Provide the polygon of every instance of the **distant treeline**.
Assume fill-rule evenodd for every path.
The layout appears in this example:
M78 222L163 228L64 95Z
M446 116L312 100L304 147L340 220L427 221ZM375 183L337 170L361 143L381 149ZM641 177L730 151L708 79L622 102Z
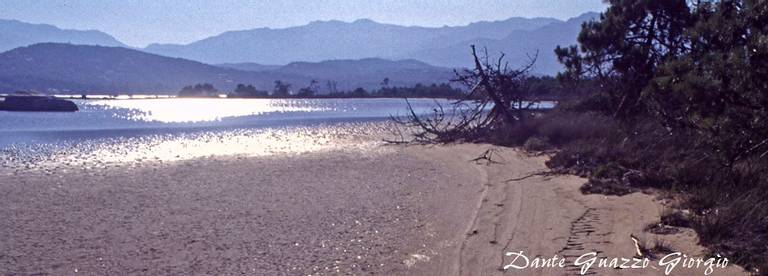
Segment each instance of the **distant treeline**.
M426 85L422 84L406 87L390 86L388 78L383 80L379 89L369 90L361 87L351 90L344 91L336 89L336 83L332 81L327 82L324 90L317 81L313 81L307 86L294 91L292 84L277 80L272 90L261 90L250 84L238 84L233 92L225 92L217 90L212 84L204 83L184 87L178 94L179 97L218 97L225 94L227 98L452 98L456 99L466 97L466 91L446 83ZM541 77L528 77L525 84L531 92L532 97L539 100L556 100L568 97L575 97L579 95L566 90L557 79L549 76Z
M301 88L297 90L293 90L290 83L279 81L275 81L275 85L271 91L258 89L254 86L250 84L238 84L234 91L228 93L222 92L217 89L211 84L205 83L187 86L182 89L178 94L179 97L219 97L219 95L225 95L229 98L369 98L392 97L425 98L461 98L465 95L463 90L453 87L447 83L426 85L421 84L417 84L411 87L392 87L385 85L378 89L374 90L368 90L360 87L353 90L345 91L337 90L334 82L328 82L328 88L321 93L321 89L317 82L313 81L309 86Z

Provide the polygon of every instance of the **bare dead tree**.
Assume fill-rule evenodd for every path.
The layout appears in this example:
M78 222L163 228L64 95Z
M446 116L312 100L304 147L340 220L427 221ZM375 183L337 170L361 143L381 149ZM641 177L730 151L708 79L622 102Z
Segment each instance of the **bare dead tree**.
M497 59L491 59L486 48L481 57L473 44L470 49L474 60L474 69L455 70L455 78L451 81L468 88L468 92L465 98L452 102L448 111L437 102L431 114L417 114L406 98L409 114L404 117L391 117L396 123L409 129L413 130L411 142L422 143L446 143L467 140L478 140L499 129L513 126L525 118L522 114L538 103L527 83L530 71L535 63L538 53L532 56L528 56L529 61L520 68L512 69L506 61L503 52Z

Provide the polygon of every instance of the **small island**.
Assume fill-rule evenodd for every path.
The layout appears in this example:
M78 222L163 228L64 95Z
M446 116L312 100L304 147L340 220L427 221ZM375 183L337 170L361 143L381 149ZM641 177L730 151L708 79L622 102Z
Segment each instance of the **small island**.
M71 101L60 99L50 96L42 96L24 93L18 93L13 95L5 96L3 101L0 101L0 111L15 111L38 112L77 112L79 109L75 103Z

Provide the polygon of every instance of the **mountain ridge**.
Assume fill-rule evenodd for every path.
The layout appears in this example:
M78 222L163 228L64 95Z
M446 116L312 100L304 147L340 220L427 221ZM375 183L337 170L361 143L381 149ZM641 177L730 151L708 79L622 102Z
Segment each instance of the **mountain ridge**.
M599 17L599 13L586 13L566 21L553 23L532 31L518 30L510 32L507 36L500 39L489 39L485 38L463 41L442 47L429 48L407 54L407 56L418 56L421 61L432 64L445 66L446 61L460 61L467 62L471 61L469 46L476 45L483 51L487 50L491 57L498 57L502 52L505 56L506 60L512 67L525 65L530 61L530 57L536 57L536 62L532 69L535 74L555 75L562 67L554 53L555 46L567 46L575 44L583 23ZM460 66L464 63L460 62L453 65Z
M7 19L0 19L0 52L11 50L15 48L32 45L32 44L49 42L70 43L88 45L110 46L129 47L107 33L97 30L83 30L63 29L53 25L29 23L17 20Z
M499 21L482 21L460 26L428 27L387 24L365 19L348 22L335 20L327 21L314 21L305 25L278 29L260 28L226 32L187 44L153 44L143 49L147 52L202 61L208 63L236 63L249 62L265 64L285 64L298 61L314 62L339 59L381 58L394 60L407 59L421 60L433 65L452 68L472 66L472 60L468 53L470 43L483 47L486 42L514 57L514 62L519 62L525 55L508 47L498 47L494 45L504 43L504 39L514 34L525 34L528 46L524 52L530 52L533 46L541 52L541 64L537 65L537 73L552 75L561 69L552 52L557 45L568 45L576 43L578 31L570 27L573 21L579 21L578 24L595 17L598 13L586 13L565 21L549 18L525 18L515 17ZM566 28L568 32L562 32L557 28ZM439 51L449 49L454 52ZM537 31L544 34L536 36Z
M211 63L229 63L252 62L264 64L285 64L297 61L317 62L321 60L375 58L398 59L421 58L405 54L438 45L446 45L479 37L495 39L501 39L514 30L532 30L561 21L551 18L524 18L514 17L505 20L477 22L461 26L432 27L408 26L380 23L370 20L358 20L351 22L333 21L315 21L305 25L279 29L261 28L226 32L187 44L153 44L143 49L148 52L169 56L180 57ZM429 62L433 65L459 67L454 64L437 64Z
M574 45L582 23L597 17L599 13L586 13L565 21L549 18L525 18L515 17L503 20L474 22L466 25L435 27L405 26L381 23L368 19L345 22L336 20L311 22L305 25L278 29L260 28L226 32L188 44L154 44L142 49L132 49L160 56L195 61L205 65L221 64L215 68L201 69L197 71L236 70L240 73L219 73L223 75L234 74L248 80L244 75L259 72L263 75L303 82L311 78L319 78L341 82L340 86L347 88L357 86L373 87L386 77L407 86L418 82L436 82L438 77L443 78L440 83L450 79L449 68L472 67L472 59L469 53L469 45L487 49L492 56L504 51L511 66L525 64L529 55L539 53L533 74L553 75L562 68L552 50L558 45ZM72 44L97 45L111 47L128 47L104 32L93 30L82 31L60 29L53 25L27 23L15 20L0 20L0 52L4 43L36 45L36 40L60 40ZM41 83L60 83L62 87L82 87L74 82L82 81L94 85L94 80L62 79L46 80ZM189 69L187 62L154 60L163 65L174 64ZM81 66L95 66L109 69L110 65L91 60ZM162 82L171 86L157 85L165 89L175 89L178 83ZM254 77L262 87L269 84L263 77ZM94 86L85 86L89 89L107 89L104 83ZM37 58L56 58L44 53L36 53ZM28 72L27 79L45 75ZM136 55L144 61L152 63L146 56ZM114 50L119 57L128 53ZM104 73L93 71L93 74L105 77ZM227 82L219 84L228 87L232 85ZM66 65L77 68L77 64L70 63ZM6 78L5 82L20 83ZM409 68L410 64L417 64L416 68ZM38 68L43 73L49 68ZM376 73L380 79L371 79ZM228 62L211 62L225 59ZM5 68L6 77L11 73ZM130 89L141 87L128 85ZM32 83L27 80L24 87ZM353 80L356 76L363 80ZM100 57L109 60L109 56Z
M408 28L433 29L467 28L486 27L490 25L499 24L505 25L513 22L517 25L526 24L533 24L536 26L542 26L552 22L558 21L557 19L548 17L535 17L531 18L519 17L511 17L507 19L488 21L487 20L472 22L468 24L464 25L433 27L413 25L401 25L389 23L382 23L366 18L357 19L353 21L329 20L314 20L302 25L293 26L280 28L264 27L227 31L188 43L184 44L178 43L151 43L142 49L167 46L177 46L188 45L218 37L223 36L240 33L244 33L264 31L290 31L304 27L323 25L356 24L376 24L386 26ZM511 29L531 29L531 26L518 26ZM519 21L531 21L527 23L522 23ZM543 22L537 24L531 22Z
M129 48L49 43L40 43L0 53L0 92L12 92L18 90L26 90L47 93L147 93L174 94L184 86L199 83L210 83L224 91L232 91L238 83L251 84L262 90L271 90L276 80L290 83L297 89L306 86L314 79L324 85L329 81L335 82L339 90L351 90L358 87L369 89L377 88L384 78L390 78L392 86L410 86L419 83L427 84L447 82L452 75L450 69L436 67L417 61L393 61L370 59L359 61L342 61L342 66L332 67L328 64L339 64L338 60L324 63L294 63L289 66L282 66L276 70L253 72L222 67L180 58L166 57ZM362 67L369 71L360 71ZM375 65L371 61L380 62Z

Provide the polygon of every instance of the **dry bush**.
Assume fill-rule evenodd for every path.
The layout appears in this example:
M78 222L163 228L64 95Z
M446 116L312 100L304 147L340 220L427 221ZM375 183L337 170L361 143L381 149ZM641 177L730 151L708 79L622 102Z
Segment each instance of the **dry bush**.
M537 131L540 136L545 137L554 145L562 146L577 140L592 139L604 137L611 132L611 130L616 128L614 121L607 117L598 113L589 112L587 113L580 113L558 109L547 114L539 120L540 122Z
M672 209L665 209L662 213L660 217L660 223L669 226L691 228L690 218L682 212Z
M693 227L699 234L703 244L711 248L717 253L728 257L737 263L750 264L766 263L768 259L768 249L766 245L768 241L768 209L764 207L768 205L768 200L764 190L741 191L737 196L730 197L723 195L719 197L720 201L716 205L717 207L706 210L701 210L699 215L693 220Z
M465 98L453 102L450 107L436 106L433 113L428 115L416 114L408 103L409 113L405 118L392 117L392 120L408 129L415 130L412 134L412 142L423 143L445 143L461 141L484 142L489 140L500 141L515 133L518 126L523 124L526 118L530 116L530 111L538 102L529 83L529 73L536 60L536 56L531 57L528 63L519 68L513 69L504 61L504 53L497 58L492 60L486 49L482 56L471 46L475 68L456 71L456 76L452 82L468 88L469 91Z

